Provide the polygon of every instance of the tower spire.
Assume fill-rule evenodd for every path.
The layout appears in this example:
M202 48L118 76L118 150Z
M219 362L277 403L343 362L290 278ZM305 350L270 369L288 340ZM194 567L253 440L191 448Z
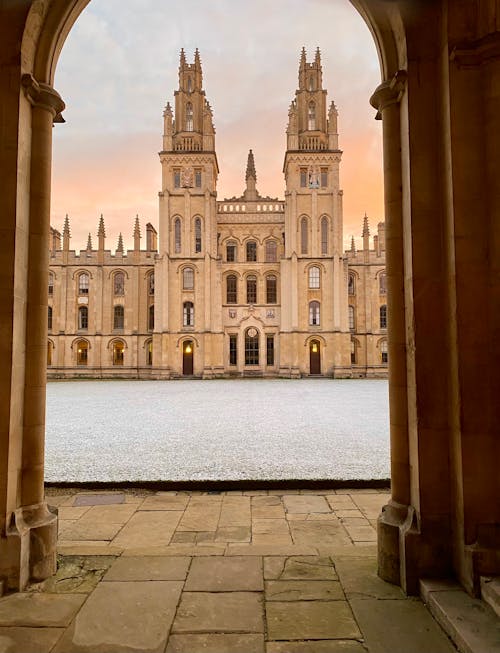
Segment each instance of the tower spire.
M248 154L246 172L246 188L244 194L245 200L253 200L258 199L259 195L256 188L256 181L257 177L256 173L254 156L251 148Z
M134 250L137 250L136 251L140 249L140 240L141 238L139 220L138 215L136 215L136 216L133 235L134 239Z
M248 182L249 177L252 177L256 180L257 179L255 167L254 156L252 150L253 149L250 149L248 155L246 173L246 181Z
M121 252L119 253L123 254L124 250L122 233L120 231L119 236L116 251L117 252Z
M69 251L70 237L70 226L68 214L66 214L63 229L63 250Z
M92 245L91 234L89 231L88 237L86 250L88 251L92 251Z

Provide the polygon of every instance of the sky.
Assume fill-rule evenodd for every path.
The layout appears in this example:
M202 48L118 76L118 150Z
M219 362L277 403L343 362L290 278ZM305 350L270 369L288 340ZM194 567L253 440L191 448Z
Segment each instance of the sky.
M344 191L344 241L347 247L353 234L359 244L363 217L367 212L373 232L383 218L382 131L368 100L380 81L380 70L374 42L365 23L347 0L193 0L93 0L78 19L63 48L56 73L55 87L66 103L65 122L54 127L54 141L51 225L61 230L65 215L69 214L72 238L71 249L85 249L89 231L96 247L99 215L103 213L107 235L106 248L114 250L121 231L126 246L131 247L134 218L138 214L144 238L146 222L158 226L158 194L161 184L161 169L158 154L162 147L163 108L178 87L179 51L184 48L188 62L192 63L196 46L200 50L205 92L213 110L216 133L216 149L220 171L217 187L219 199L242 194L248 150L253 148L257 173L257 188L262 195L284 198L283 164L289 106L297 87L300 52L303 45L311 62L318 46L322 52L323 84L339 111L339 147L344 151L341 167L341 187Z

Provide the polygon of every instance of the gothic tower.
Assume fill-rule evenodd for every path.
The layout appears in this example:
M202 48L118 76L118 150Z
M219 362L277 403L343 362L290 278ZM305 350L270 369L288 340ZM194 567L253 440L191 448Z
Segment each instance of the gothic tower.
M321 56L318 48L312 62L308 63L304 47L300 57L298 88L290 106L284 169L286 188L285 230L286 242L282 278L282 318L281 347L284 358L293 359L293 352L308 347L310 351L310 374L342 375L349 364L350 341L346 311L346 264L343 258L342 225L342 193L339 182L339 170L342 152L338 149L337 110L333 101L327 109L327 91L323 88Z
M194 63L188 64L183 50L180 51L179 86L175 93L175 113L168 102L164 112L163 150L159 153L162 170L162 188L159 194L160 206L160 259L155 286L155 323L154 364L164 368L165 376L187 374L210 376L212 365L204 362L213 360L218 347L216 334L220 334L220 312L215 307L220 306L220 286L216 272L217 245L216 184L219 170L215 150L215 133L211 108L205 96L200 56L196 49Z

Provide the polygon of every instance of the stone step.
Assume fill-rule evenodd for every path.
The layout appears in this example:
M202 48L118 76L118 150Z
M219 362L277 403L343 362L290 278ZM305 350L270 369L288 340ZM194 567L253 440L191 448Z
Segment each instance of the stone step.
M500 618L500 577L481 577L481 595L483 600L495 611L496 615Z
M420 585L421 598L427 605L431 613L461 653L500 653L500 620L492 609L484 602L469 596L458 583L447 580L421 580Z

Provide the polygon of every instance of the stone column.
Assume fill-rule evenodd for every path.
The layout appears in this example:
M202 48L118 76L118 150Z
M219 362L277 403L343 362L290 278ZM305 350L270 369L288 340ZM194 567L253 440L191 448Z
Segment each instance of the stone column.
M378 111L377 117L383 120L384 185L385 197L386 233L387 244L386 259L388 322L389 386L390 410L391 473L391 500L383 509L378 521L378 570L381 577L390 582L400 584L400 552L399 539L400 527L406 519L410 501L407 380L404 272L401 148L400 101L406 85L406 73L400 70L392 79L381 84L371 98L371 103Z
M20 507L16 510L15 523L20 537L29 540L24 543L29 552L20 573L20 589L29 579L42 580L56 571L57 516L50 512L44 499L44 460L46 380L48 255L50 216L52 132L54 120L61 120L60 115L65 105L55 90L46 84L39 83L30 75L23 75L22 84L26 96L32 106L31 123L30 203L29 208L27 297L23 436L22 447L22 462Z

